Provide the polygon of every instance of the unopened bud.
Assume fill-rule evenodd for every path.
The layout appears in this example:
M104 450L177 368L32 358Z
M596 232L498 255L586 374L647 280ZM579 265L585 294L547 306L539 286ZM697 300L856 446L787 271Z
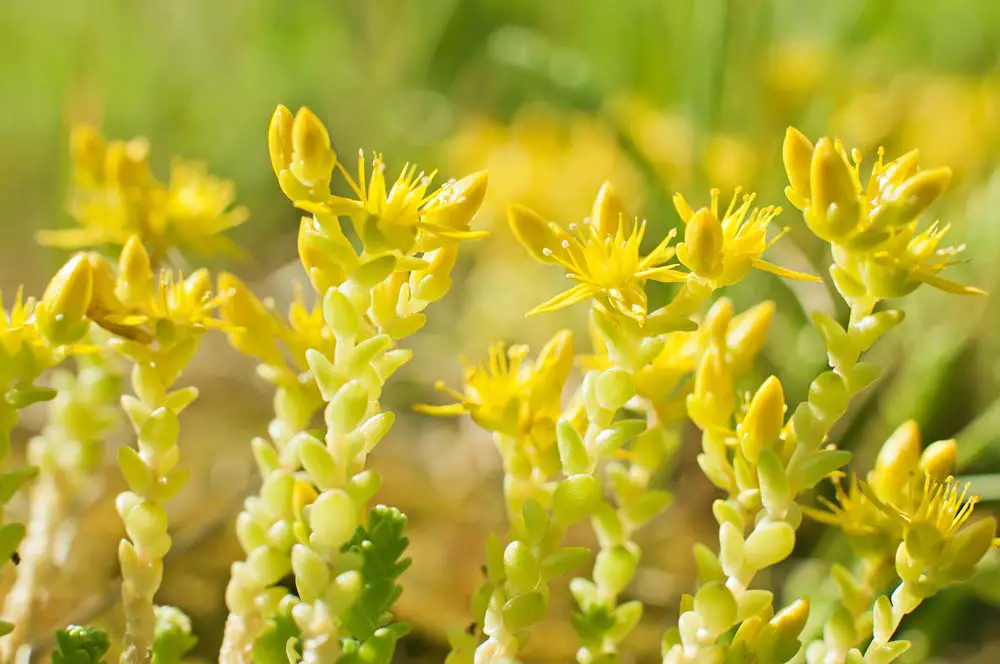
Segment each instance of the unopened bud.
M40 331L51 344L58 345L72 344L79 341L88 330L90 323L86 316L90 305L93 292L93 277L90 264L85 254L77 254L66 263L50 281L36 310L36 317Z
M815 234L824 240L833 241L841 239L849 235L858 224L860 208L858 197L858 187L854 172L844 156L828 138L822 138L816 145L812 157L810 173L811 193L811 205L806 217L806 221Z
M709 209L703 208L696 212L688 222L685 229L684 243L678 247L678 258L698 276L709 278L716 276L722 265L724 238L721 223Z
M789 127L786 132L782 153L784 167L792 189L801 199L808 201L810 197L810 171L814 148L808 138L797 129L793 127Z
M957 451L957 440L952 439L934 442L926 448L920 457L919 468L927 475L938 482L942 482L954 471Z
M592 221L604 236L614 237L619 229L624 212L624 207L621 199L611 182L604 182L599 191L592 208Z
M775 444L783 427L785 406L783 390L780 381L772 375L759 388L750 402L746 416L738 428L741 450L749 461L756 462L763 450Z

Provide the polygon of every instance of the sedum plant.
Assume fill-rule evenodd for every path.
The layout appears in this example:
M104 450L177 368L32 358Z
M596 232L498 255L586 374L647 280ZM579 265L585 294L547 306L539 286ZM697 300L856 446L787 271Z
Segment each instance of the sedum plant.
M916 151L887 162L881 151L865 179L859 154L828 138L813 142L790 128L783 145L788 197L814 235L830 247L832 285L850 312L848 320L812 314L829 362L801 403L790 404L778 376L752 383L754 361L764 345L776 305L764 301L740 312L720 292L756 270L822 287L822 278L770 263L764 255L785 229L771 230L782 211L738 190L727 203L715 189L703 207L674 196L683 232L648 241L653 225L632 217L610 183L598 190L590 217L564 225L513 203L508 214L510 230L531 258L562 271L571 285L527 313L538 316L576 305L589 306L589 353L568 329L557 333L534 354L525 345L495 343L482 363L466 363L462 386L437 385L453 402L416 408L434 416L467 416L491 434L503 466L507 529L484 542L484 579L470 599L471 629L453 634L448 662L483 664L523 659L533 626L547 616L554 583L570 576L577 662L609 664L630 658L629 636L643 618L644 604L628 595L644 554L635 534L670 507L674 497L663 479L676 462L685 432L698 432L697 465L717 493L711 507L719 537L694 547L698 581L681 599L676 624L664 625L660 659L667 664L890 663L909 648L896 634L904 618L943 588L966 580L996 542L996 521L973 514L977 499L953 475L958 442L942 440L923 447L915 423L906 422L886 441L868 474L847 473L851 453L839 447L837 421L881 373L866 353L904 319L895 302L925 284L959 296L984 293L941 276L960 249L941 246L948 227L919 221L949 182L948 169L920 169ZM118 417L116 400L132 427L134 442L117 447L116 462L127 487L114 500L126 534L118 548L125 633L119 644L97 627L70 626L56 634L53 662L98 663L117 651L123 664L181 663L196 643L190 620L177 608L155 604L172 538L168 505L188 480L181 449L183 412L199 394L181 382L205 335L217 330L253 361L274 394L268 429L249 443L262 481L235 520L243 557L232 565L225 596L228 613L219 660L228 664L387 664L409 627L392 614L407 566L406 516L397 508L375 503L382 478L367 462L395 421L381 401L391 376L412 357L405 341L424 327L430 306L448 294L461 245L486 235L469 227L487 192L485 171L442 183L407 163L392 180L381 155L359 155L355 172L335 152L325 125L309 110L277 107L267 133L270 160L280 189L300 213L297 254L307 280L284 312L231 273L179 272L183 252L242 254L223 233L246 219L230 185L192 163L175 161L167 184L154 177L145 140L105 142L92 127L72 134L73 183L69 212L77 227L42 233L41 241L76 250L36 302L19 294L0 320L0 462L11 457L10 439L20 408L47 400L48 423L28 447L29 467L0 469L0 499L5 505L26 482L33 481L28 522L0 525L0 555L22 558L4 601L2 659L12 662L30 652L39 600L58 580L57 532L70 532ZM776 598L760 578L793 555L804 518L844 532L857 564L830 566L839 591L819 634L804 631L809 614L824 610L806 597ZM591 529L595 547L568 545L571 529ZM651 281L669 292L662 305L650 307ZM47 383L35 384L44 373L64 363ZM126 369L131 393L121 394Z

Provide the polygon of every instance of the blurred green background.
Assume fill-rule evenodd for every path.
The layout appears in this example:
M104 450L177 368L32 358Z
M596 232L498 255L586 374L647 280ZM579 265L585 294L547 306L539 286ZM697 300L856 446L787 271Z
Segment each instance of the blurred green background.
M585 215L601 181L610 178L659 235L678 222L669 198L677 190L694 202L706 203L710 186L758 190L763 203L782 203L781 140L790 123L811 135L836 134L871 157L879 144L891 155L919 147L924 166L951 165L957 177L935 213L955 224L954 241L968 243L967 264L954 268L954 277L995 292L1000 286L996 257L1000 249L1000 5L990 0L305 0L0 0L0 287L26 282L35 293L61 256L33 245L36 230L69 224L64 210L69 126L93 121L112 137L149 136L155 168L163 174L172 155L204 159L214 173L233 180L253 219L234 234L255 256L253 263L232 267L270 296L287 297L294 270L296 215L275 184L266 153L265 128L275 104L308 105L327 123L341 156L377 148L393 169L409 159L449 177L485 167L491 169L491 194L477 224L496 231L463 258L460 282L416 344L418 355L392 392L396 410L430 397L433 379L458 377L455 348L477 358L494 337L536 343L561 324L582 329L581 310L524 323L521 314L556 289L560 277L526 262L502 222L503 205L516 200L554 218L571 220ZM886 435L907 417L917 418L929 440L959 435L961 469L989 502L1000 499L1000 363L1000 309L990 300L961 299L923 291L906 303L910 321L880 352L887 378L864 395L837 432L838 444L856 450L862 472ZM378 460L389 479L384 497L411 513L415 559L401 610L418 628L402 658L436 657L446 629L461 624L467 591L474 585L483 532L500 526L498 468L487 440L467 426L406 416ZM237 551L227 527L250 478L246 443L266 422L267 396L247 365L220 351L208 354L195 381L207 386L203 412L190 422L188 457L204 478L179 509L178 523L197 520L163 593L195 615L206 657L216 646L226 568ZM648 653L690 582L690 543L714 531L706 510L711 493L683 459L672 481L682 500L650 533L646 570L632 591L651 605L648 639L640 633L637 649ZM988 569L969 585L945 594L905 624L924 633L914 652L959 661L996 661L1000 648L1000 570ZM731 294L739 309L766 296L780 305L760 374L776 371L797 399L825 360L805 312L838 307L829 293L757 275ZM821 585L826 568L805 561L813 549L841 557L843 545L812 527L799 564L787 565L770 580L790 597ZM817 270L825 259L792 210L778 220L793 229L771 254L782 265ZM554 626L535 652L537 659L567 659L573 644L564 627Z

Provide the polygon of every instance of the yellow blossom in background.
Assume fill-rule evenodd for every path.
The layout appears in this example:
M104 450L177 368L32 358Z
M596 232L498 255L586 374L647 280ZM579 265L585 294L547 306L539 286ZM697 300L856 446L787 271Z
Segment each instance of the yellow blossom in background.
M483 428L530 441L540 450L548 449L555 441L555 424L561 413L561 394L573 363L573 342L569 332L563 330L546 343L533 361L528 358L529 349L523 345L506 346L501 342L491 344L487 361L476 365L466 363L463 391L456 391L439 382L436 387L456 399L456 403L440 406L422 405L417 407L420 412L434 415L453 416L468 414Z
M508 203L517 201L547 217L582 214L590 207L591 195L606 180L614 181L626 200L641 202L642 184L640 175L622 150L614 133L598 119L581 113L568 113L538 105L531 105L520 109L507 126L486 118L473 116L464 120L445 148L450 163L460 170L476 167L488 169L491 177L490 190L486 203L489 213L483 221L489 223L501 218Z
M40 243L65 248L81 248L105 245L124 245L130 237L137 236L149 249L155 262L161 262L171 248L189 250L204 256L219 254L240 255L238 247L223 233L243 223L248 215L246 208L232 207L236 194L232 183L210 175L203 164L178 159L173 162L168 183L164 184L155 178L149 164L149 142L142 138L105 142L95 128L81 124L72 130L71 155L73 163L73 185L68 212L78 227L59 230L46 230L39 233Z
M635 95L615 97L609 102L606 111L655 171L662 185L672 189L682 189L689 187L695 162L695 128L689 120L674 110L657 108L649 101ZM714 161L720 165L729 160L721 159L722 151L718 151ZM616 182L620 181L617 177L612 179ZM630 194L627 200L634 200Z
M669 232L653 250L644 256L639 255L647 226L646 220L629 220L625 217L620 199L609 183L605 183L595 200L592 217L564 228L555 222L547 222L533 212L521 206L512 206L509 211L510 226L515 236L536 260L560 266L577 285L531 310L528 315L554 311L593 297L603 305L642 324L647 314L646 280L673 283L683 281L685 277L670 260L674 255L674 249L669 246L674 234Z

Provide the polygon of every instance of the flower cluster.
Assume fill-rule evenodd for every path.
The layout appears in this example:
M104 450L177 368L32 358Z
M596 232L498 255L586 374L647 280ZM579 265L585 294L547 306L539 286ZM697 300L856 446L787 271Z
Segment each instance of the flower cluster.
M73 165L73 189L68 212L79 227L69 229L41 231L38 239L44 244L66 248L78 248L105 245L123 245L133 236L139 237L157 262L163 260L171 248L193 251L205 256L217 254L240 255L238 247L223 233L243 223L248 215L246 208L232 206L236 194L232 183L209 175L204 165L179 159L174 161L166 184L156 179L149 164L150 146L145 139L105 141L94 127L80 124L74 128L71 138L71 154Z

